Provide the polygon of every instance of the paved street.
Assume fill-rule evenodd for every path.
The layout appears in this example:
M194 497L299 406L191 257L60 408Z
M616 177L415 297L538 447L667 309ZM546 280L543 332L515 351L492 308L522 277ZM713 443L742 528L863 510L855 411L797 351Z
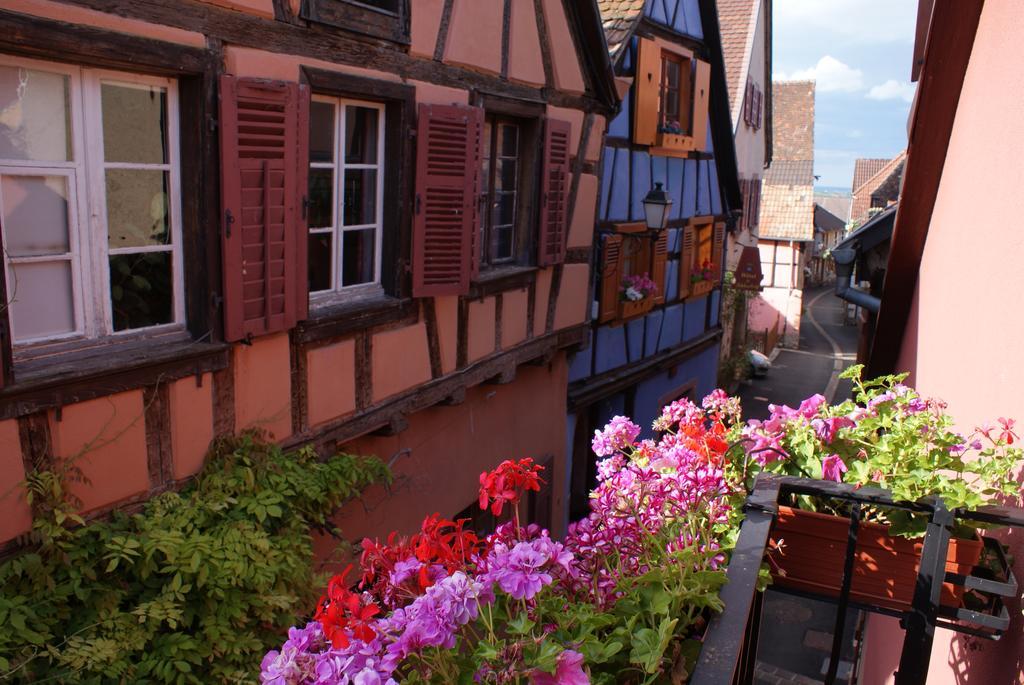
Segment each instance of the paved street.
M836 382L834 375L855 361L858 328L842 323L847 303L833 296L831 288L821 287L805 291L799 350L779 350L768 376L745 382L739 390L745 418L766 418L769 403L797 406L802 399L821 392L831 401L841 401L849 396L851 390L849 381ZM778 683L820 684L827 659L835 617L834 605L768 592L766 599L755 685L774 685ZM857 619L857 612L850 612L843 635L852 636ZM847 642L844 658L852 659L852 646Z
M816 393L827 394L836 366L837 352L840 360L839 368L844 368L853 363L856 353L857 327L843 324L846 303L833 295L830 287L807 289L804 294L804 313L800 336L800 347L796 350L783 349L779 351L766 377L754 379L741 385L739 393L746 418L766 418L769 403L797 406L801 400ZM832 399L839 402L849 396L850 384L846 381L840 381L835 389Z

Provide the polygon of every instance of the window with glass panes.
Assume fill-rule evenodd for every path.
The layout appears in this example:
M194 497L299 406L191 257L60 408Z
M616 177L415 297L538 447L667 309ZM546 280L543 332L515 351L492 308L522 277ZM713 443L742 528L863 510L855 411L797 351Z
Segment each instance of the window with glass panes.
M2 233L11 325L15 343L98 337L131 331L184 324L184 309L180 219L177 92L174 80L0 56L0 229Z
M310 108L309 237L309 289L312 296L338 292L357 292L380 289L384 155L384 106L378 103L314 96Z
M481 214L481 231L482 263L492 265L514 262L518 256L516 230L520 198L520 167L522 163L522 128L516 121L490 116L485 121L483 136L483 165L482 182L483 210Z
M660 89L659 124L660 129L664 131L687 133L689 126L689 115L688 108L690 107L688 81L691 77L691 69L689 60L677 54L663 51L661 61L662 69Z

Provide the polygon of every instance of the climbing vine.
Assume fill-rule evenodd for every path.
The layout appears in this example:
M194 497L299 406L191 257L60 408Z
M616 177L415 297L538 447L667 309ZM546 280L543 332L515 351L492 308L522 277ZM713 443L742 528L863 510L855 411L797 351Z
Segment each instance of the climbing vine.
M216 443L201 474L184 491L158 494L136 514L115 513L110 520L87 523L76 513L62 473L41 470L27 477L28 496L36 513L32 535L35 544L0 564L0 681L199 683L253 682L259 658L315 599L311 593L322 584L313 569L312 529L337 533L328 520L332 512L369 485L391 479L386 466L377 459L345 454L322 461L311 448L287 453L250 435Z

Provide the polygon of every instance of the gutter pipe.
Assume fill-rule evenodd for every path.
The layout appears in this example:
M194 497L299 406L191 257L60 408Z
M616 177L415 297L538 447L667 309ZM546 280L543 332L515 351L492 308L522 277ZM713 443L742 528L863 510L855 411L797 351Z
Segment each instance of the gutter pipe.
M874 313L879 313L881 299L861 289L850 285L857 253L854 247L845 248L833 249L831 253L835 263L836 277L835 293L837 297L864 308Z

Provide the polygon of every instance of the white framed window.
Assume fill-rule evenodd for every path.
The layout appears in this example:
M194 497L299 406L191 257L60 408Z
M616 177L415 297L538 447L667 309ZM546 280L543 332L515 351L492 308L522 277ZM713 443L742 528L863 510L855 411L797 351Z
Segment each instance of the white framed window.
M12 333L16 345L80 338L98 338L145 330L182 328L185 320L181 230L177 88L174 80L0 56L0 217Z
M384 166L384 105L379 103L322 96L313 96L310 108L310 151L308 226L309 291L313 302L382 293L381 278Z

